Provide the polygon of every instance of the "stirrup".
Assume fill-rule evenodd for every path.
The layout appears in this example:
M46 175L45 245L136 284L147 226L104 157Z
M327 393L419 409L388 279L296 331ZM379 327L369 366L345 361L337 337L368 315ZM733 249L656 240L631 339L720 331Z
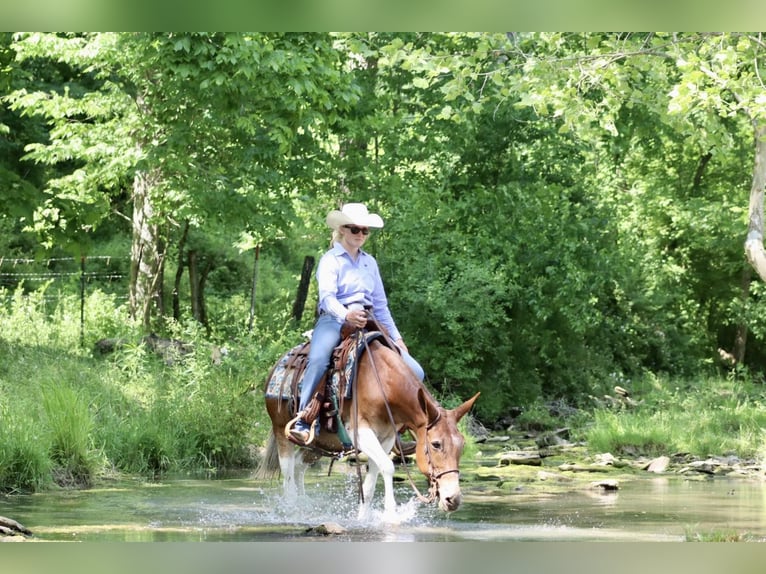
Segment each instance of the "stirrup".
M302 418L303 410L297 414L297 416L289 421L285 426L284 432L287 439L300 446L308 446L314 441L315 435L315 421L309 425L309 429L308 431L309 435L305 442L300 440L292 434L293 428L297 421Z

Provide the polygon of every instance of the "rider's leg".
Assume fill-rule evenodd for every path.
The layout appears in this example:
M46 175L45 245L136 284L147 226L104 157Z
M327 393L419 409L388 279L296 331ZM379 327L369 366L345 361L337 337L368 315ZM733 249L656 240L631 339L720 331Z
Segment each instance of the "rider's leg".
M333 349L337 346L340 338L340 324L331 316L326 314L320 316L315 325L312 335L307 365L301 385L301 391L298 412L305 410L314 395L317 386L323 375L328 368ZM308 438L309 424L301 418L296 422L295 429L299 434L294 435L305 442Z
M417 377L419 381L423 381L425 377L424 369L422 367L415 358L405 351L401 351L402 358L405 362L413 371Z

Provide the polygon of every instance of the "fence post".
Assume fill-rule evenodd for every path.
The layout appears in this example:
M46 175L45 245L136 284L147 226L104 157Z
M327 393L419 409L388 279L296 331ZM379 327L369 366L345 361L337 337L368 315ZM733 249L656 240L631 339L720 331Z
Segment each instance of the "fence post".
M84 316L85 294L85 256L81 256L80 269L80 346L84 348Z

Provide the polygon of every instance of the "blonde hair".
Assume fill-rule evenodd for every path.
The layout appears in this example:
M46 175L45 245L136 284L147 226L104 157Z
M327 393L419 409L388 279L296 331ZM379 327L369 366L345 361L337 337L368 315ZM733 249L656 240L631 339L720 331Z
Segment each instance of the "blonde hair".
M330 246L332 247L333 246L335 242L340 242L342 237L342 232L341 234L340 228L334 228L331 237Z

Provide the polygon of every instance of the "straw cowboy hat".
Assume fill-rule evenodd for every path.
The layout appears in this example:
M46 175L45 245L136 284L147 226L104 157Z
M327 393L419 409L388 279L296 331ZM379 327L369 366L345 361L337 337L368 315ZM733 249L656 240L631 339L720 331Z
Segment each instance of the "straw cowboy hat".
M343 206L341 210L333 210L327 215L326 222L329 227L336 229L345 225L355 225L361 227L383 228L384 224L382 218L377 214L373 213L369 213L367 207L361 203L348 203Z

